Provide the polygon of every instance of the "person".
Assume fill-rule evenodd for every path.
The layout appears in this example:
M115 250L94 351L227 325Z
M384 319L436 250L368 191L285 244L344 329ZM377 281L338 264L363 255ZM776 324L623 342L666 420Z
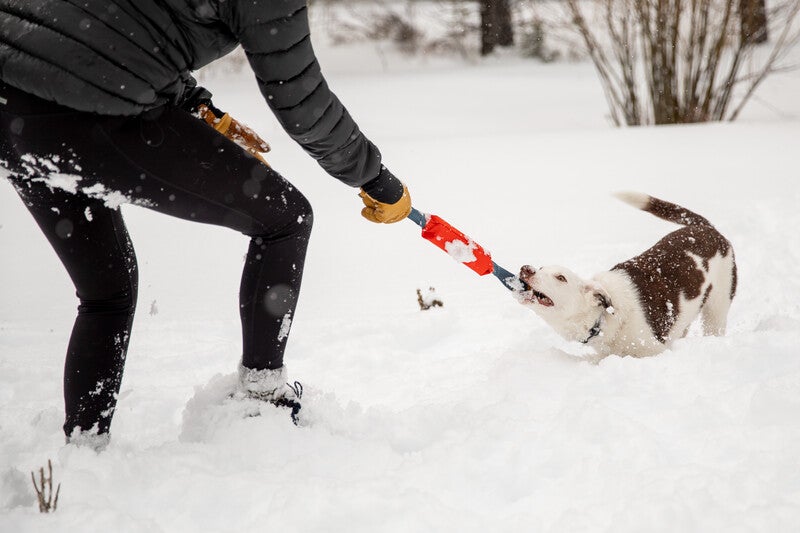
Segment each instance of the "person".
M300 286L313 215L308 200L290 183L255 156L266 148L257 136L214 106L210 93L198 85L190 73L242 46L265 100L287 133L333 177L361 192L363 215L374 223L391 223L404 219L412 207L408 190L383 164L380 152L365 136L326 83L311 45L306 0L0 0L0 125L0 159L14 187L57 254L75 285L79 306L67 350L64 374L65 432L68 442L107 443L132 327L137 294L137 260L118 205L131 203L187 220L227 227L250 237L240 288L242 355L239 371L241 389L247 395L298 411L301 389L289 385L283 357Z

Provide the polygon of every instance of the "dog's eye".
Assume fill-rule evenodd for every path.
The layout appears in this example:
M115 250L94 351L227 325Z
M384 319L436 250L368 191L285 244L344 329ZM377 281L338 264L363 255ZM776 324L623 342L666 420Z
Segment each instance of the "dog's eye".
M567 281L566 277L564 275L560 274L555 276L555 279L561 282L562 282L566 283Z

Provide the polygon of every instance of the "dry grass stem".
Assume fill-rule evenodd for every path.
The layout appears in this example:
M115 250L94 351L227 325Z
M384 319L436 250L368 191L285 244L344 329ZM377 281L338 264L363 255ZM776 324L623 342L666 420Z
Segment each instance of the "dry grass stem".
M38 485L34 472L30 472L33 485L37 495L39 505L39 509L41 513L55 512L57 508L60 491L60 482L58 485L54 494L53 489L53 478L51 461L48 459L47 467L49 473L45 476L44 468L39 468L39 483Z

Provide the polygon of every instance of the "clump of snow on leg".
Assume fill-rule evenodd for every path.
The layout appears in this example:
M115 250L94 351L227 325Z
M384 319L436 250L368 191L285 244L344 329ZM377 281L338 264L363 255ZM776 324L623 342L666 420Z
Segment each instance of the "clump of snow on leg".
M268 393L274 391L284 385L288 379L288 375L285 365L277 369L263 369L261 370L249 368L239 364L239 382L242 390L247 392Z
M282 321L277 338L278 341L282 341L287 338L290 332L291 328L292 321L291 316L291 311L283 315Z
M67 444L90 449L96 452L100 452L104 450L108 447L110 440L110 435L107 433L99 433L96 426L88 430L82 430L76 427L71 434L66 439Z
M102 184L98 183L88 187L81 188L82 193L92 198L98 199L103 201L105 206L115 210L121 205L125 203L130 203L131 199L119 191L110 190Z
M72 194L76 194L78 189L78 185L82 178L82 177L72 174L58 173L50 173L47 177L41 178L35 178L31 181L38 182L42 182L51 189L59 189Z

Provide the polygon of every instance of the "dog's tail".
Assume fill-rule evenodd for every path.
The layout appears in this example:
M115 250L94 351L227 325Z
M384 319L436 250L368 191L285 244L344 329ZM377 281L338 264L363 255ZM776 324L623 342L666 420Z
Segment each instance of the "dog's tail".
M667 221L686 226L712 226L712 224L705 218L683 207L642 193L632 192L619 192L614 194L618 199L632 206L652 214Z

